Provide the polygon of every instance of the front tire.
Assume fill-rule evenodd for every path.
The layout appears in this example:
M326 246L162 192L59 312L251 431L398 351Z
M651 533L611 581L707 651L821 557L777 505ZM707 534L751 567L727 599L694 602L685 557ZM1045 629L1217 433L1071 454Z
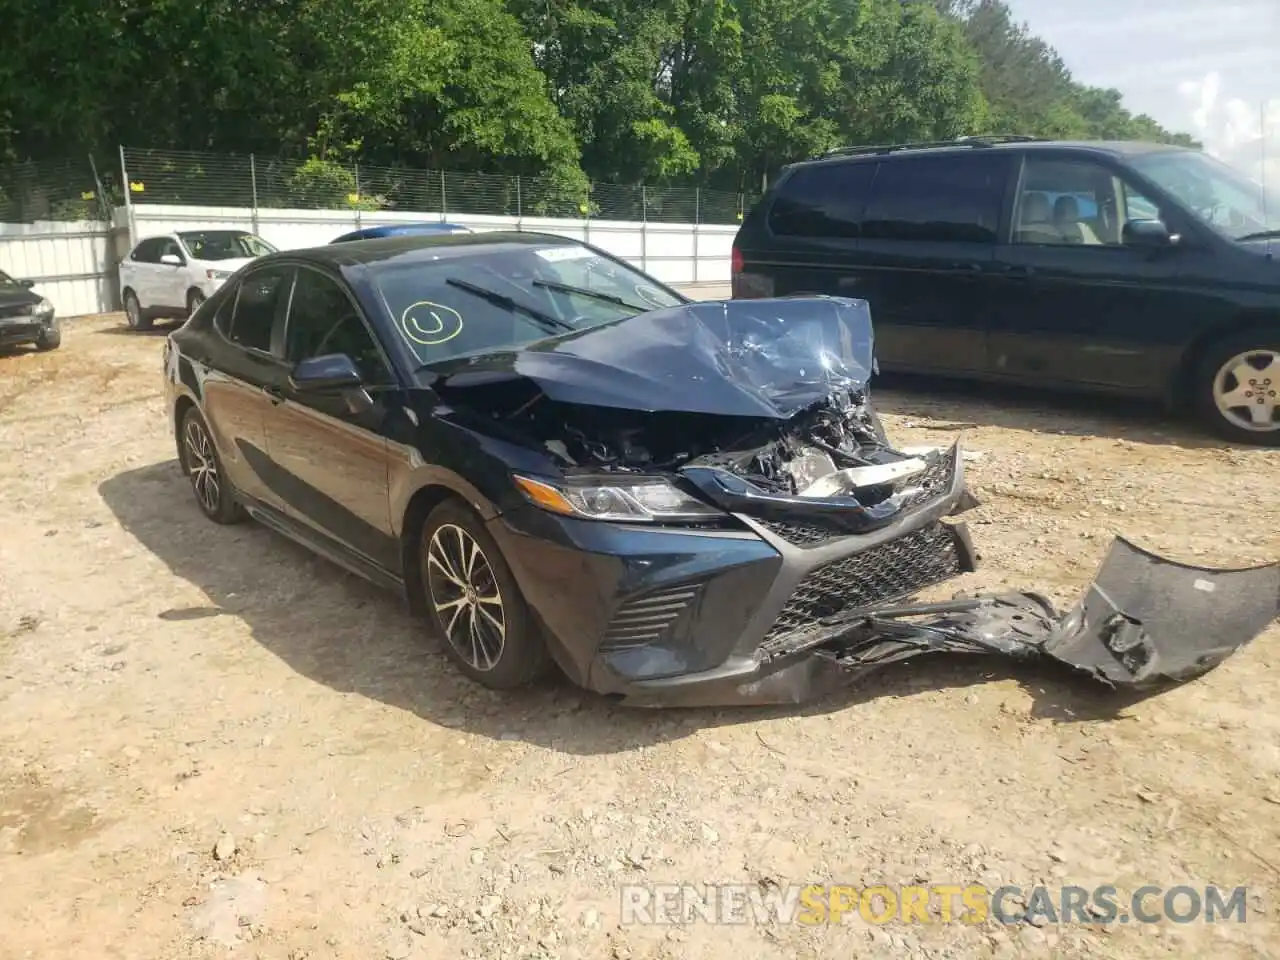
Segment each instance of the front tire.
M60 346L61 342L61 331L59 326L55 323L51 323L50 325L42 329L35 341L35 346L37 350L43 352L53 350Z
M1280 447L1280 328L1271 327L1242 332L1229 336L1210 346L1194 372L1192 386L1194 401L1201 419L1221 437L1235 442Z
M181 448L181 466L191 483L197 504L206 517L216 523L226 525L240 522L246 515L236 499L227 479L207 424L194 405L186 411L180 426Z
M506 562L479 518L464 504L447 500L432 511L421 528L419 571L428 616L444 642L445 651L457 667L472 680L493 689L511 689L529 684L544 676L550 663L545 646Z

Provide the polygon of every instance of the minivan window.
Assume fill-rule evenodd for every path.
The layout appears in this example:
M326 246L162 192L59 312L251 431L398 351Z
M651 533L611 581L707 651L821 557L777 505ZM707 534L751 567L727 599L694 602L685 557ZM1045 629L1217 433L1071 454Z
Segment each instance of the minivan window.
M931 157L902 157L881 161L868 204L862 218L862 237L872 239L947 242L996 243L1008 167L1008 155L950 153Z
M780 184L767 218L767 226L774 235L783 236L838 238L851 238L859 236L862 213L876 168L875 162L838 163L825 162L798 168Z
M1238 238L1261 232L1280 229L1280 196L1265 193L1262 185L1224 163L1198 151L1188 150L1162 150L1136 155L1130 161L1132 167L1185 204L1200 220L1229 237Z

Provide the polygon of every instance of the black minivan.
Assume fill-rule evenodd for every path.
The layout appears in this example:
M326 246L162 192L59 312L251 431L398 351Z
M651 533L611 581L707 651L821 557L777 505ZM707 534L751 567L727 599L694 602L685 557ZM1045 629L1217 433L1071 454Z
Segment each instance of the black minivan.
M744 221L732 248L734 298L823 294L866 299L875 321L878 359L882 369L1163 398L1174 407L1193 407L1219 434L1236 441L1280 446L1280 258L1280 199L1232 168L1196 150L1144 143L1043 141L1019 136L846 149L787 167Z

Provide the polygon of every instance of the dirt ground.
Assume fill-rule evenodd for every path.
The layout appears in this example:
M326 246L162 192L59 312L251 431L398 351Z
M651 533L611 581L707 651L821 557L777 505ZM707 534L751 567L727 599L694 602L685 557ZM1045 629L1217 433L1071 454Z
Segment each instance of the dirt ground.
M1280 877L1280 633L1273 628L1210 675L1152 699L1126 705L1087 681L975 659L899 665L836 699L803 709L647 712L622 709L558 683L519 694L493 695L456 675L430 636L389 596L253 524L224 529L203 521L177 468L160 394L162 332L132 335L111 316L69 324L61 351L0 355L0 958L256 956L260 958L641 958L1097 956L1255 958L1280 956L1271 889ZM1181 560L1238 566L1280 559L1280 452L1225 447L1148 409L1120 415L1121 405L903 382L877 391L890 434L903 444L949 443L963 431L973 489L986 503L969 517L984 567L951 589L1037 587L1066 604L1085 586L1115 532ZM619 926L620 883L933 883L1250 886L1247 923L1135 925L929 924Z

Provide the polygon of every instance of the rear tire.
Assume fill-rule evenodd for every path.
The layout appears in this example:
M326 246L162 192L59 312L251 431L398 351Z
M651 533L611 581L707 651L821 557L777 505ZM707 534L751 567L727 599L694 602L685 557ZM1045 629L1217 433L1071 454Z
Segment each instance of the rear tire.
M1280 327L1265 327L1230 335L1210 345L1193 372L1190 386L1194 405L1201 420L1218 435L1233 442L1267 446L1280 446Z
M180 462L183 472L190 480L197 504L207 518L218 524L229 525L242 521L247 514L237 500L224 471L207 424L197 409L193 405L184 414L180 427Z
M129 327L134 330L143 331L151 329L152 325L152 319L143 309L135 292L131 290L126 290L124 296L124 305Z
M428 617L441 638L447 655L465 676L491 689L512 689L530 684L545 675L551 663L546 648L506 561L476 514L460 502L448 500L433 509L421 528L418 570Z

